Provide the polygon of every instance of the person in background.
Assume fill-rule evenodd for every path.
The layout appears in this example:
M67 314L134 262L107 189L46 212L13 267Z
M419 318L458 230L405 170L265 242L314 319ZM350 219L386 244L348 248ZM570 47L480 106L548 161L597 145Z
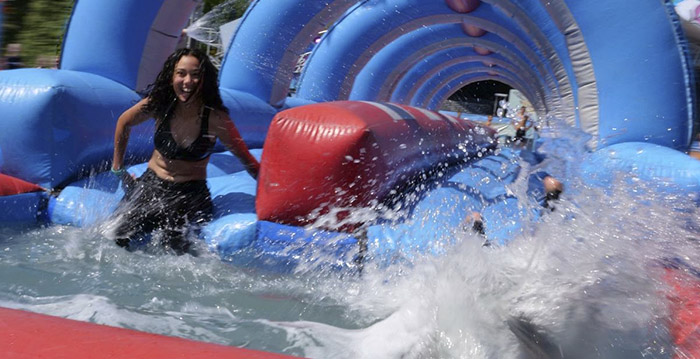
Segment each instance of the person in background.
M530 197L536 200L542 207L547 208L553 211L554 209L552 202L558 200L564 189L563 183L556 178L545 171L538 171L529 175L527 192ZM521 159L532 166L536 166L544 161L546 156L539 152L522 149L519 154Z
M36 62L37 68L53 69L57 69L58 60L56 56L54 56L40 55L39 57L38 55Z
M21 56L21 44L17 43L12 43L7 45L5 60L6 62L6 66L5 68L9 70L14 69L23 68L24 66Z
M161 234L159 244L177 254L192 253L188 235L212 219L213 207L211 196L206 182L207 174L206 168L217 138L229 150L241 160L247 171L253 178L257 178L259 163L250 153L222 102L219 91L217 70L206 54L198 50L183 48L169 56L146 97L124 112L117 121L114 138L114 152L111 171L122 180L125 190L125 195L115 213L117 222L114 234L117 245L129 248L132 241L150 233ZM152 118L155 119L154 149L146 171L139 179L133 179L124 168L124 157L131 128Z
M555 210L554 201L557 201L564 189L563 183L545 171L539 171L530 175L528 181L528 194L543 207L553 211Z
M555 203L559 200L560 196L564 189L563 183L554 177L543 171L539 171L529 176L527 194L533 199L542 207L551 211L555 211ZM461 226L463 231L468 231L469 229L473 232L483 237L486 237L486 229L482 215L477 211L471 211L463 220ZM487 241L483 244L487 246L491 243Z
M532 121L530 121L528 115L523 115L522 118L514 123L515 134L514 139L515 144L526 144L526 135L528 130L533 127Z
M689 151L689 155L694 158L700 160L700 132L696 134L695 139L691 144Z
M485 236L485 229L482 216L478 211L471 211L466 217L462 223L463 230L467 230L469 226L468 226L471 222L471 230L476 233L480 235Z
M529 197L534 200L543 208L554 211L556 202L560 197L564 190L564 184L558 179L545 171L538 171L528 176L528 184L526 192ZM471 230L483 236L486 234L484 221L481 213L475 211L471 211L462 222L462 229L466 231L471 223ZM546 156L538 152L523 149L520 152L521 159L533 166L537 165L544 161Z

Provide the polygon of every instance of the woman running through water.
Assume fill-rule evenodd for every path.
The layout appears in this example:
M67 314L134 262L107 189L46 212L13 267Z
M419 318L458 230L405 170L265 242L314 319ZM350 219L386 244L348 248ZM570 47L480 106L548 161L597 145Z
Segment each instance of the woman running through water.
M188 48L178 50L169 56L146 97L127 110L119 117L115 131L113 163L111 171L121 179L126 193L116 212L118 220L115 232L117 245L129 248L131 241L155 231L159 233L160 245L180 255L189 251L192 243L187 238L188 231L199 227L212 219L213 206L211 197L206 181L207 175L206 168L217 138L229 150L242 161L247 171L253 178L257 178L259 163L250 153L223 104L219 91L217 70L204 52ZM154 149L146 171L141 177L135 180L124 169L123 162L131 128L151 118L155 119Z

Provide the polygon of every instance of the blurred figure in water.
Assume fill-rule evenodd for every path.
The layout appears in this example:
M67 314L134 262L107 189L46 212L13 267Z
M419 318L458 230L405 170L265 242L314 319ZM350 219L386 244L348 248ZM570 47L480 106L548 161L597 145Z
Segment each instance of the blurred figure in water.
M515 133L513 140L516 145L525 145L527 141L526 136L529 129L533 127L533 124L528 115L523 115L520 120L514 121L513 125Z
M485 229L482 216L478 211L472 211L464 220L462 224L463 228L465 231L469 228L469 224L471 224L471 230L485 237Z
M222 102L219 91L217 70L206 54L198 50L184 48L176 51L168 58L146 97L121 115L116 125L114 143L114 153L111 171L125 183L125 196L116 212L118 220L115 236L118 245L129 248L133 239L158 231L162 238L160 245L179 254L189 252L192 244L187 238L189 233L212 219L213 204L206 180L207 174L206 168L217 139L241 161L252 178L257 178L259 163L250 153ZM155 119L154 150L145 173L135 181L122 166L131 128L152 118Z
M529 177L528 193L543 207L549 209L550 211L554 211L555 207L553 202L558 200L564 188L563 183L545 171L539 171Z
M528 176L528 182L527 193L528 197L534 200L543 208L553 211L556 209L555 204L559 199L564 190L564 184L558 179L545 171L538 171ZM471 211L462 222L462 227L465 231L469 229L471 223L471 230L483 236L486 236L486 227L481 214L477 211ZM520 156L522 160L534 166L542 162L545 158L544 154L524 149L520 151ZM488 245L488 240L484 245Z

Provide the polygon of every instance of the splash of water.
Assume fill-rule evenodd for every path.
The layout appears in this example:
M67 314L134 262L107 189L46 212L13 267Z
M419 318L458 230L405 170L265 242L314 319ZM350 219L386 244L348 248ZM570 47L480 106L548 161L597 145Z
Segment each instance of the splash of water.
M361 276L329 271L300 270L292 275L279 275L231 266L205 251L200 257L159 255L147 252L128 253L107 239L99 226L83 229L55 226L27 231L0 230L0 301L0 305L170 335L310 357L358 358L525 358L529 351L515 332L530 334L535 330L553 345L545 355L581 358L666 358L674 351L667 328L667 286L659 277L667 258L679 258L693 267L699 268L697 208L690 198L645 190L643 184L631 189L623 174L608 190L589 187L580 179L577 164L587 149L585 135L566 134L572 141L557 140L544 133L547 160L526 172L544 168L566 182L566 191L555 212L546 212L539 221L526 225L525 230L507 246L483 247L480 236L456 227L453 238L444 238L442 255L414 255L389 266L366 266ZM508 189L529 209L523 182L516 180ZM444 214L429 211L416 221L436 221ZM393 209L385 211L388 218L402 218L406 215ZM571 129L556 128L549 130L558 135ZM357 217L377 215L362 211Z

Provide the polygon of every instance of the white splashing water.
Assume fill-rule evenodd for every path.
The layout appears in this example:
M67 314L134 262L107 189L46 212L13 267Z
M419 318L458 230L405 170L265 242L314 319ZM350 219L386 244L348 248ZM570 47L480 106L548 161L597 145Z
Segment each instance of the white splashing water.
M678 258L700 269L698 210L690 199L625 189L623 177L609 192L584 186L576 175L583 141L544 145L551 159L542 164L565 180L567 190L556 211L546 214L540 222L530 225L506 247L483 247L481 238L455 228L456 244L440 257L429 255L389 267L367 265L361 276L305 269L291 275L277 275L231 266L210 253L197 257L128 253L107 240L98 229L82 229L60 226L29 230L0 229L0 305L75 319L194 339L316 358L527 358L530 353L514 334L513 324L518 317L556 345L546 355L579 358L671 358L673 348L666 324L668 312L662 264L665 258Z

